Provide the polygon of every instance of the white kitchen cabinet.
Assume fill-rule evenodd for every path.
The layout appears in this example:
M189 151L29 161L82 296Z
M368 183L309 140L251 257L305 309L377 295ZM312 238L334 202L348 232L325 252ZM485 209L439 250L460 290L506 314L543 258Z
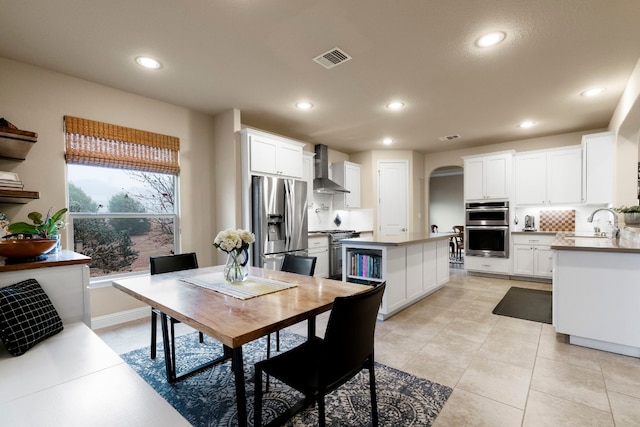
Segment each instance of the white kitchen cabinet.
M275 175L299 179L303 177L303 148L305 144L295 141L287 139L250 129L244 129L242 133L249 151L249 171L252 173Z
M303 154L303 175L302 179L307 183L307 202L308 208L314 207L314 194L313 190L314 170L314 159L315 153L304 151Z
M310 236L308 239L308 256L314 256L317 258L314 273L314 277L318 277L325 278L329 277L329 240L328 236Z
M615 158L615 135L612 131L586 135L582 137L584 169L583 174L583 194L585 194L585 204L613 204L614 200Z
M556 332L569 335L569 343L634 357L640 357L640 334L638 330L640 323L640 311L637 306L640 299L640 286L638 286L638 277L640 273L640 254L631 252L609 252L604 245L602 253L595 248L585 251L566 249L555 249L554 254L554 268L552 284L553 311L553 324Z
M476 272L490 274L509 275L510 260L507 258L500 258L477 256L470 256L465 256L464 263L465 270L469 272Z
M485 155L464 157L464 196L465 200L509 199L511 192L513 151Z
M512 234L513 250L513 275L519 275L533 277L552 278L553 256L553 251L550 247L551 242L555 239L555 234L547 234L543 235L539 234Z
M572 146L555 149L518 153L515 157L515 197L516 205L582 204L583 200L582 195L582 146Z
M360 182L360 165L358 164L346 161L336 162L331 164L332 174L332 180L340 185L350 191L350 193L340 193L334 195L333 204L333 209L342 209L361 208Z

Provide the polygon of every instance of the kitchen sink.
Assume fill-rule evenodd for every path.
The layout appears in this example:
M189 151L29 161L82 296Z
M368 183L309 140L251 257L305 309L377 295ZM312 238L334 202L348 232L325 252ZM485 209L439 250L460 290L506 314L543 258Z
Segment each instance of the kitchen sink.
M581 234L579 235L574 235L572 236L568 235L564 236L564 239L568 240L585 239L611 239L611 237L609 236L598 235L592 234Z

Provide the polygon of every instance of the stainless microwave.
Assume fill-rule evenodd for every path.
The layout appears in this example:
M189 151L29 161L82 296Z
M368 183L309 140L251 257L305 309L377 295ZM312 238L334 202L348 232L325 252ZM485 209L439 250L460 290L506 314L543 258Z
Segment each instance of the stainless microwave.
M474 202L466 203L465 210L466 226L509 226L509 206L508 201L494 201L490 202Z

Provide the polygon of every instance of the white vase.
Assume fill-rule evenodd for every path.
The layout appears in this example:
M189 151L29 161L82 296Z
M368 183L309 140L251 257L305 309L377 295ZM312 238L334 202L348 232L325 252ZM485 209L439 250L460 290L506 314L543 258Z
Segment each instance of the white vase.
M237 283L245 281L248 276L248 270L247 266L248 258L248 251L241 251L240 253L234 252L228 253L227 260L224 269L224 276L225 280L231 283Z

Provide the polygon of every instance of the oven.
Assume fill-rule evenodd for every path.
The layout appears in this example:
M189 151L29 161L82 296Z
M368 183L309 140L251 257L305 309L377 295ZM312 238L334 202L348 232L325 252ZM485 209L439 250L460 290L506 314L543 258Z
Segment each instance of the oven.
M492 202L476 202L466 203L465 210L466 226L509 226L509 208L508 201L494 201Z
M342 254L342 245L340 244L340 240L350 238L359 237L359 233L354 230L338 231L334 230L324 231L330 235L329 260L329 278L337 280L342 280L342 267L343 263Z
M509 206L507 201L493 201L491 202L479 202L467 203L465 207L466 226L465 227L465 255L472 256L477 256L509 258Z

